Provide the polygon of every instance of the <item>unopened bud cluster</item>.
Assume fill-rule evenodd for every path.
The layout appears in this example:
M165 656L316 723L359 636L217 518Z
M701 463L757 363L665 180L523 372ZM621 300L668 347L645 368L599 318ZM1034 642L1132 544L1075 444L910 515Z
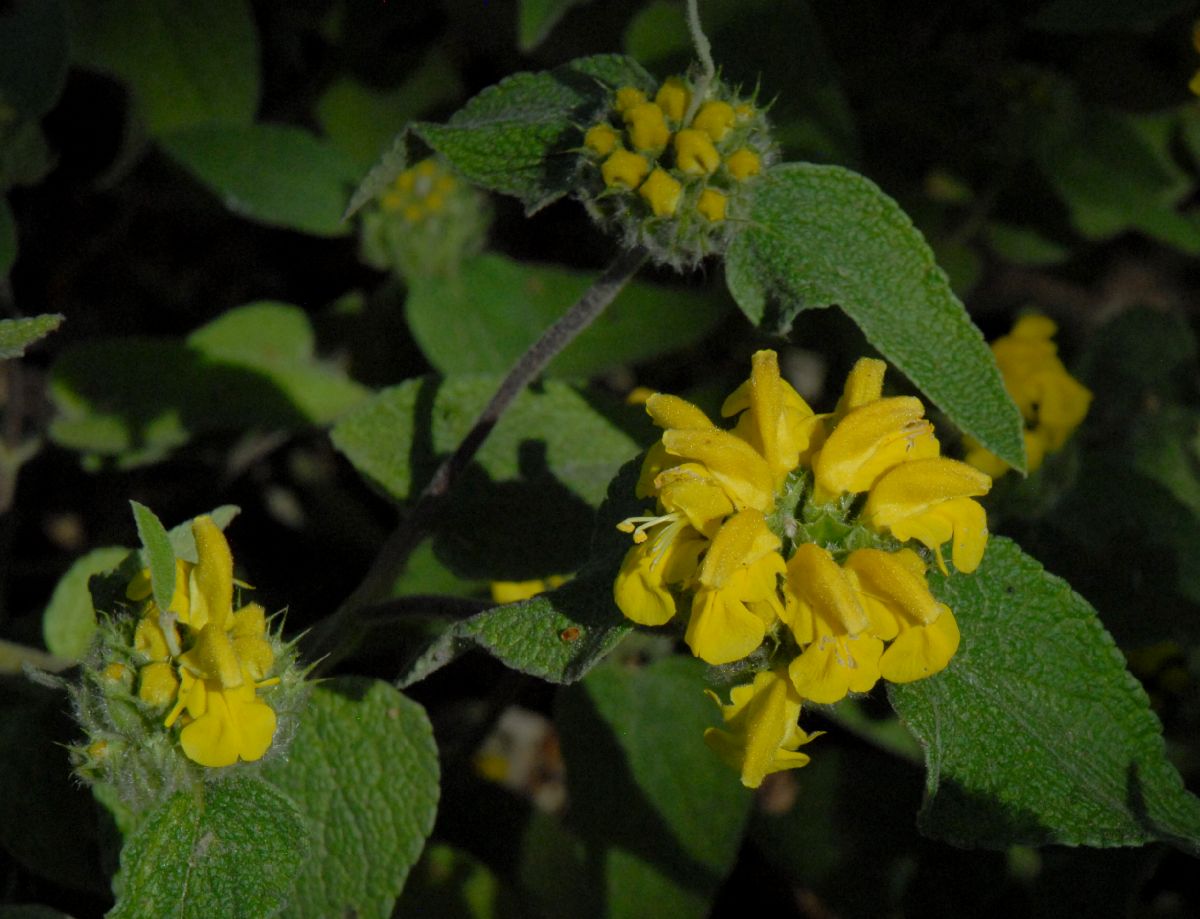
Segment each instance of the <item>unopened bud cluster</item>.
M717 80L705 84L680 75L666 79L651 96L643 89L627 85L614 91L609 109L583 131L581 196L595 220L619 234L625 246L645 245L654 260L678 268L692 267L707 255L723 253L737 224L749 211L749 189L775 156L764 113L756 104Z
M431 157L420 162L401 173L363 213L362 248L364 260L376 267L391 270L404 278L453 274L464 259L477 253L483 246L489 222L489 215L485 199L477 190L454 175L441 160Z

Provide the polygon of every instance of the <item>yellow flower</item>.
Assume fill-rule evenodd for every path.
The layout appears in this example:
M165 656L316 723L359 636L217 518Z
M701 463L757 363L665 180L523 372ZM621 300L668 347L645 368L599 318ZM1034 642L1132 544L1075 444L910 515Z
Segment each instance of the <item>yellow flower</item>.
M656 95L654 100L668 117L677 122L681 121L691 100L691 94L685 82L678 77L671 77L663 82Z
M726 102L713 100L704 103L697 112L692 121L691 127L705 133L714 141L722 140L734 123L735 115L733 108Z
M880 673L883 678L896 683L909 682L929 676L944 669L957 650L960 637L956 621L949 607L937 601L929 590L925 575L926 565L916 553L906 548L894 553L875 549L860 549L851 553L845 563L845 570L854 576L858 596L872 623L872 631L884 641L891 641L880 660Z
M1018 319L1010 333L994 341L991 346L1007 390L1021 412L1026 424L1025 439L1028 470L1033 471L1040 467L1046 454L1059 451L1086 416L1092 397L1091 392L1070 375L1058 356L1053 338L1057 330L1056 324L1045 316L1027 315ZM996 478L1011 468L971 438L965 438L966 461Z
M623 186L630 189L636 188L649 173L650 167L648 160L639 154L622 149L615 149L601 166L601 173L607 187Z
M761 171L761 161L759 155L749 148L741 148L727 157L725 164L730 175L737 181L743 181L751 177L759 175Z
M675 135L674 142L677 166L685 174L695 176L703 176L712 174L720 164L720 157L708 134L700 130L691 128L681 130Z
M980 504L972 499L988 493L992 480L984 473L964 463L940 457L933 457L900 464L883 474L871 489L862 513L863 521L878 530L887 531L900 540L915 539L936 553L939 569L947 573L940 546L953 538L952 557L959 572L969 573L977 568L985 549L988 536L986 513Z
M685 640L695 655L711 664L723 664L745 657L761 644L767 630L785 611L779 589L779 578L785 574L784 562L779 553L780 539L768 529L764 516L758 511L746 508L727 520L711 542L700 568Z
M789 676L800 695L819 703L834 703L852 692L868 692L880 677L879 663L883 648L883 642L871 632L871 620L859 599L854 582L836 562L827 550L813 543L802 543L787 564L787 578L793 599L784 616L798 643L806 648L789 666Z
M669 217L675 214L682 191L682 184L661 168L655 168L639 189L639 195L649 204L654 215L658 217Z
M543 579L533 579L525 581L497 581L491 583L490 590L493 601L499 604L506 604L518 602L531 598L549 590L553 590L565 583L569 578L559 575L551 575Z
M601 156L606 156L614 150L618 142L618 134L608 123L603 123L591 126L584 136L584 143L586 147Z
M713 692L708 693L721 707L726 729L708 728L704 735L705 742L729 765L740 772L743 785L749 788L758 788L766 775L807 765L811 758L797 751L820 734L806 734L798 724L802 701L782 669L758 672L752 684L735 687L730 694L730 704L724 706Z
M622 114L637 105L646 102L646 96L643 91L634 87L623 87L617 90L616 94L614 107L617 112Z
M711 222L723 221L726 215L727 197L724 193L712 188L704 188L697 202L697 211Z
M151 706L163 708L175 700L179 684L172 665L166 662L152 662L139 669L138 698Z
M276 726L276 715L272 708L256 696L256 685L249 671L243 671L236 686L225 686L221 680L201 678L184 669L181 674L180 702L168 718L168 727L184 710L190 719L180 734L180 744L185 754L200 765L216 768L235 764L238 760L255 761L261 758L270 746Z
M820 419L797 392L781 378L776 352L763 349L753 355L751 377L728 396L722 406L722 415L727 418L742 412L734 432L763 456L773 476L776 490L781 487L788 474L805 460L809 451L817 445L822 434Z
M623 614L635 623L652 626L662 625L671 620L677 612L675 592L694 579L699 565L699 557L709 542L680 520L670 520L653 529L649 537L636 544L627 552L614 584L614 601Z
M657 104L649 102L641 102L622 112L626 123L630 141L634 148L640 151L656 153L666 147L670 134L663 111Z
M852 408L837 424L814 459L816 501L824 503L844 493L866 492L882 474L898 464L937 455L940 450L931 423L923 417L924 409L920 399L902 396L877 399Z

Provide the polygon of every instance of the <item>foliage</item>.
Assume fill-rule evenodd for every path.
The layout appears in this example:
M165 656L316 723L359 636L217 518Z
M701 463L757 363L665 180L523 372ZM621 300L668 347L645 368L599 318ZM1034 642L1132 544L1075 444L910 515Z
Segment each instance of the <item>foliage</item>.
M1200 380L1194 312L1200 244L1200 32L1177 0L825 5L805 0L514 0L508 3L15 0L0 13L0 916L726 916L755 904L782 916L1195 916L1200 906L1189 872L1200 851Z

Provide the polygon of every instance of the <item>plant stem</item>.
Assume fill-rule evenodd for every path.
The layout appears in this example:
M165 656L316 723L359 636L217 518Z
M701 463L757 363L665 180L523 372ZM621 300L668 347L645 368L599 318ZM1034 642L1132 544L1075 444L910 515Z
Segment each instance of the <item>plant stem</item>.
M605 310L646 261L647 251L640 246L621 253L576 303L517 360L458 447L442 462L417 498L411 510L385 542L372 565L357 588L330 617L314 629L308 646L313 659L324 656L314 672L323 673L352 652L360 630L350 628L360 611L387 598L396 580L403 572L412 552L426 535L429 525L460 475L469 464L505 411L546 366Z
M699 61L703 70L702 76L698 81L683 122L689 124L702 102L706 100L709 87L715 76L715 67L712 57L710 44L701 26L698 8L698 0L687 0L687 22L690 35Z

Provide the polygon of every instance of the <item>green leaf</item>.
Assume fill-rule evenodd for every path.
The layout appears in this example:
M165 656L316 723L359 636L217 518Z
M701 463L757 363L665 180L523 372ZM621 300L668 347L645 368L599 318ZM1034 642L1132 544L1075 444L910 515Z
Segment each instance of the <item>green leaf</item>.
M216 195L235 214L265 224L327 237L345 235L351 228L341 220L348 192L359 175L354 161L330 144L299 128L278 124L203 124L172 131L160 138L164 149Z
M18 904L14 905L0 905L0 919L73 919L69 915L47 906L32 904Z
M60 94L66 78L68 62L68 36L66 3L61 0L27 0L6 5L4 14L0 16L0 103L11 107L19 116L32 120L38 119L52 108Z
M316 103L315 114L320 128L333 145L352 158L363 171L377 161L395 135L406 123L427 111L448 104L463 94L463 83L448 56L436 51L429 55L403 83L393 89L376 90L348 76L343 76L331 83Z
M594 513L621 464L637 452L638 445L621 427L642 424L639 411L594 394L585 395L565 384L547 381L538 392L522 392L496 426L435 520L435 550L438 558L460 577L494 580L521 580L576 571L586 560ZM493 377L455 377L440 382L431 378L412 380L384 391L338 423L332 431L333 443L369 481L399 502L415 497L441 460L457 446L491 396L498 381ZM513 538L513 525L519 525L519 538Z
M421 349L436 369L446 374L505 373L546 328L561 316L594 280L591 276L557 267L521 264L499 255L485 254L464 263L457 277L416 279L405 306L410 328ZM724 314L723 298L634 281L624 289L610 308L551 363L548 374L582 379L689 346L708 334Z
M315 357L313 332L305 313L292 305L259 302L232 310L192 334L186 341L140 337L90 341L65 350L51 371L50 391L59 412L51 424L50 437L63 446L118 458L125 467L156 460L196 435L219 430L277 429L292 430L329 422L365 398L369 391Z
M749 318L758 325L775 319L785 328L800 310L838 305L857 323L871 343L965 431L1016 468L1024 469L1023 423L1005 390L991 352L936 264L927 244L897 204L868 179L840 167L783 163L758 180L749 228L734 239L725 262L729 289ZM769 300L778 304L778 318L767 313Z
M115 569L129 554L129 550L122 547L105 547L94 549L75 561L58 582L46 607L43 619L43 639L50 652L67 658L80 659L86 650L96 626L96 619L88 584L90 577Z
M1067 260L1072 253L1068 247L1047 238L1035 229L991 220L985 227L985 234L988 244L1001 258L1020 265L1045 266L1059 264Z
M0 360L15 358L22 356L28 347L57 329L65 318L60 314L46 314L38 316L16 319L0 319Z
M309 850L308 832L302 816L283 794L256 778L234 777L179 791L150 813L122 849L120 870L113 882L118 902L108 915L114 919L150 916L177 916L183 919L207 919L214 916L251 919L274 914L283 903Z
M624 411L615 403L603 414L594 407L605 403L562 383L549 381L537 392L522 392L496 426L474 460L494 485L551 474L571 495L593 507L599 504L616 470L638 450L637 444L610 420ZM431 475L441 458L458 445L496 389L497 377L418 378L385 390L337 423L331 433L335 445L368 479L397 501L410 500Z
M479 93L443 125L423 122L412 125L412 131L424 142L447 158L467 179L487 189L518 197L530 215L568 193L573 186L576 158L566 154L581 143L580 125L585 125L609 103L611 90L628 84L651 90L654 81L633 59L617 55L600 55L576 60L552 71L516 74Z
M753 796L703 742L704 729L720 721L717 707L703 695L705 666L696 660L675 655L641 668L608 662L559 695L556 716L568 778L571 807L568 823L605 863L605 897L609 916L707 915L711 898L736 859Z
M299 875L283 916L296 918L353 915L366 919L391 916L395 901L432 828L439 795L438 758L431 727L423 708L383 682L364 678L341 678L320 683L314 688L287 756L266 765L263 776L297 803L312 832L306 869Z
M545 40L555 26L572 7L588 2L590 0L520 0L518 15L518 44L521 51L528 54Z
M894 707L927 750L927 797L918 819L923 832L959 845L999 847L1015 844L1125 846L1160 840L1200 855L1200 801L1185 791L1180 775L1167 760L1159 724L1139 683L1125 670L1123 657L1087 602L1007 539L993 538L980 568L973 575L930 576L935 595L954 610L962 631L962 644L950 666L934 678L888 688Z
M174 595L176 578L175 557L171 541L163 524L149 508L135 501L130 501L138 532L143 548L142 554L150 573L153 596L159 609L165 611L171 608Z
M77 2L72 4L74 55L79 64L108 72L129 84L151 134L158 137L176 130L210 122L250 125L259 102L259 60L258 41L249 3L244 0L214 0L200 4L179 0L157 0L151 4L137 0L111 0L105 3Z
M18 253L18 242L17 229L11 209L5 199L0 198L0 278L6 278L15 263Z

